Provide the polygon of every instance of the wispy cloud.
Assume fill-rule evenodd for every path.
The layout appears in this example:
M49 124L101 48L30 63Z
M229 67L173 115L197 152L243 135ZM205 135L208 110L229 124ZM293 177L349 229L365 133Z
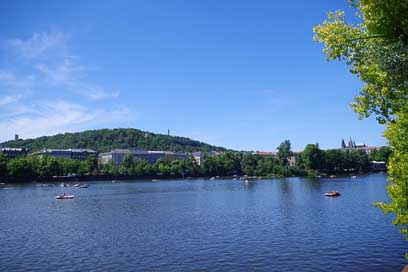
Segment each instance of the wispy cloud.
M68 36L67 34L60 32L52 32L50 33L45 32L41 33L35 33L28 39L13 39L9 41L9 45L13 48L22 56L28 59L33 59L43 57L48 53L53 50L59 51L64 49Z
M33 80L32 76L20 77L16 76L14 73L6 71L0 70L0 86L2 86L12 91L26 92L26 91L30 90L33 84Z
M23 95L13 95L15 96L9 95L11 96L6 96L0 97L0 106L2 106L14 103L18 101L22 96Z
M68 131L75 131L92 128L117 126L135 118L135 113L125 106L112 102L120 96L120 90L107 88L98 83L96 79L91 79L90 74L96 71L94 65L84 64L80 57L70 52L68 44L71 36L62 32L43 32L35 33L27 39L18 38L9 40L7 49L13 49L6 54L14 53L14 62L10 70L0 66L0 141L6 140L16 132L27 138L53 134ZM87 99L77 99L73 103L67 94L74 94Z
M65 57L56 65L51 68L51 64L39 63L35 64L34 68L44 75L47 81L52 84L59 85L64 85L67 87L75 87L76 83L81 81L85 76L84 71L85 73L86 69L83 65L76 64L73 57Z
M90 80L88 76L89 72L95 70L87 65L80 63L79 58L69 52L68 40L69 35L62 32L44 32L42 33L35 33L28 39L15 39L9 40L9 44L20 56L24 58L32 68L34 72L39 72L42 77L43 83L53 86L63 87L67 91L75 93L91 100L114 99L119 97L120 92L116 90L108 90L104 87ZM6 81L10 84L19 82L10 74L0 74L0 81Z
M131 111L126 107L123 106L107 110L102 108L91 109L82 105L62 100L54 101L34 101L31 105L24 108L20 108L10 113L8 119L0 118L0 129L2 136L0 133L0 140L6 140L11 135L18 133L27 138L53 134L68 131L76 131L85 128L94 127L100 125L105 125L115 123L119 123L129 119L125 116L130 116Z

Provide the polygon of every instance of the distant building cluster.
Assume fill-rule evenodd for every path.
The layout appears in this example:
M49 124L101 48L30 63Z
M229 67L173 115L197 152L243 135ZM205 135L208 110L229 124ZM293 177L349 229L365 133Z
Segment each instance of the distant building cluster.
M346 143L344 139L342 139L341 145L341 149L348 150L362 150L366 152L367 153L369 153L374 150L378 150L379 148L380 147L372 146L367 146L366 144L362 143L357 143L353 140L350 138L346 145Z
M28 153L28 149L26 148L17 148L5 147L1 147L0 151L7 157L10 158L15 158L21 156L26 156Z
M212 151L207 152L197 151L199 152L194 152L193 151L192 156L197 163L198 165L202 165L201 164L205 157L214 157L219 155L223 153L220 152Z
M29 154L27 148L21 148L1 147L0 152L9 158L13 158L30 155L42 158L46 156L79 160L87 160L90 155L98 156L99 162L102 164L106 164L111 162L115 164L121 164L124 160L126 156L131 156L133 160L146 160L148 163L153 164L159 160L164 159L172 161L177 160L183 160L193 158L199 166L205 157L214 157L223 153L214 151L204 152L200 151L191 153L183 152L161 151L154 151L140 150L132 148L128 149L114 149L108 152L98 154L98 152L91 149L82 148L72 149L49 149L45 148L39 151ZM368 146L362 143L357 143L350 138L347 144L343 138L341 144L341 150L362 150L369 153L380 148L373 146ZM273 152L258 151L250 153L252 154L264 157L278 158L278 152ZM296 159L297 151L287 158L288 166L295 166L297 162ZM381 169L385 168L385 162L372 162L376 169ZM19 141L19 137L16 133L15 137L15 141Z
M133 160L141 159L145 160L151 164L157 163L156 162L161 159L176 160L182 160L187 159L190 157L189 153L182 152L160 151L151 151L131 149L115 149L108 152L99 154L99 159L102 165L111 162L115 164L121 164L124 160L126 156L131 156Z
M184 152L162 151L156 151L138 150L133 148L129 149L114 149L108 152L98 154L96 150L82 148L74 149L51 149L45 148L41 150L28 154L28 148L21 148L1 147L0 152L9 158L13 158L25 156L34 156L41 158L48 156L59 158L64 158L78 160L87 160L90 155L98 156L98 159L101 164L106 164L112 162L115 164L121 164L127 155L131 156L133 160L141 159L146 161L151 164L156 163L159 159L164 159L172 161L177 160L183 160L191 158L194 159L199 166L205 157L214 157L221 154L221 152L212 151L206 152L199 151L190 153Z
M124 160L126 156L131 156L133 160L141 159L146 161L151 164L157 163L156 162L161 159L164 159L172 161L177 160L183 160L191 158L195 159L195 160L199 166L205 156L215 156L221 153L211 151L209 152L195 152L191 153L183 152L161 151L151 151L132 149L114 149L109 152L101 153L99 156L99 160L101 164L106 164L112 162L115 164L121 164Z
M51 156L57 158L63 158L81 160L87 160L90 154L91 155L97 155L97 152L93 150L89 149L48 149L46 148L39 151L35 152L29 155L36 156L42 158L45 156Z

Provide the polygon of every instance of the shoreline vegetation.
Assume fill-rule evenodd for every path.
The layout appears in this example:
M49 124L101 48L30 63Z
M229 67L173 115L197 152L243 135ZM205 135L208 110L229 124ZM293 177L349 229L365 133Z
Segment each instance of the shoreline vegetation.
M272 175L266 176L255 176L251 177L239 176L196 176L192 177L172 176L134 176L130 175L114 176L104 176L100 175L96 176L91 175L72 177L65 176L55 177L42 177L20 178L9 177L0 179L0 185L13 184L54 184L65 183L90 182L103 182L110 181L114 182L125 181L140 181L153 182L169 180L183 180L206 179L210 181L219 180L240 180L242 181L247 180L251 181L273 179L277 179L298 177L314 179L321 178L338 178L351 177L357 175L364 175L372 173L379 173L384 171L375 170L356 173L337 173L337 175L332 175L321 173L323 175L313 176L276 176Z
M302 153L292 153L290 146L290 142L286 140L278 148L277 156L273 157L259 155L247 152L228 151L217 156L205 156L199 165L193 158L182 160L170 160L162 159L153 164L149 164L146 160L139 159L135 160L130 156L126 156L121 164L108 163L104 164L99 164L97 156L91 155L85 161L47 156L40 158L34 156L20 157L12 159L7 158L4 154L0 154L0 183L48 182L75 181L107 180L142 179L198 178L223 177L254 177L258 178L305 177L314 177L336 175L347 175L372 172L370 161L387 161L391 151L386 147L367 153L361 150L320 150L318 144L308 144ZM290 165L289 157L296 157L296 165Z
M175 180L173 179L182 180L207 179L211 181L216 180L240 180L242 181L247 180L251 181L271 179L276 179L298 177L309 178L313 179L320 178L337 178L352 177L356 175L364 175L374 173L381 173L384 171L376 170L369 170L371 171L360 172L334 173L338 175L323 173L319 173L322 175L310 176L281 176L277 175L259 176L192 176L185 177L179 176L144 176L130 175L108 176L99 175L69 176L39 177L20 178L10 177L6 177L0 178L0 185L11 184L27 184L31 183L48 184L83 182L95 182L102 181L100 182L109 181L115 182L122 181L143 181L154 182L168 180Z

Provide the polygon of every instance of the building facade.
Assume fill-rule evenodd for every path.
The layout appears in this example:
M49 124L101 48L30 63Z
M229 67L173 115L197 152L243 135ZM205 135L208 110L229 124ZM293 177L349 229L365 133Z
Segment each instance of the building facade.
M153 164L157 162L157 161L161 159L174 160L183 160L189 158L189 154L184 152L159 151L151 151L131 149L115 149L108 152L99 154L99 160L101 164L105 164L111 162L115 164L121 164L124 160L127 155L131 156L134 161L139 159L146 160L149 164Z
M361 150L367 153L370 153L371 151L380 149L380 147L372 146L367 146L366 144L362 143L357 143L353 140L350 138L346 145L344 139L342 140L341 147L342 150Z
M17 148L5 147L1 147L0 152L1 153L5 155L6 157L10 158L14 158L22 156L26 156L28 152L28 149L26 148Z
M93 150L89 149L44 149L39 151L32 154L33 155L42 158L46 156L51 156L57 158L63 158L79 160L87 160L90 155L97 155L97 152Z
M194 160L195 160L198 165L202 165L201 164L205 157L214 157L222 153L214 151L205 152L201 151L200 151L196 152L193 152L191 155Z
M277 158L278 156L277 157L277 152L271 152L261 151L257 151L253 154L255 155L262 156L262 157L266 157Z

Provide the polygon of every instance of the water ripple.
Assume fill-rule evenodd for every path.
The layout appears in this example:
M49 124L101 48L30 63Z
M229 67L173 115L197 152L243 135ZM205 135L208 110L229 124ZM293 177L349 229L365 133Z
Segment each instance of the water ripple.
M249 186L240 181L220 180L213 182L204 180L147 182L94 183L86 190L71 187L65 188L56 187L14 186L12 190L0 190L0 266L2 271L328 271L399 271L405 263L403 256L408 247L398 232L391 224L392 218L383 216L382 212L372 206L372 202L387 200L385 175L369 175L352 182L348 179L313 180L293 178L257 181ZM54 195L64 192L76 194L76 198L70 201L55 201ZM342 191L342 196L335 199L324 197L323 193L330 190Z

